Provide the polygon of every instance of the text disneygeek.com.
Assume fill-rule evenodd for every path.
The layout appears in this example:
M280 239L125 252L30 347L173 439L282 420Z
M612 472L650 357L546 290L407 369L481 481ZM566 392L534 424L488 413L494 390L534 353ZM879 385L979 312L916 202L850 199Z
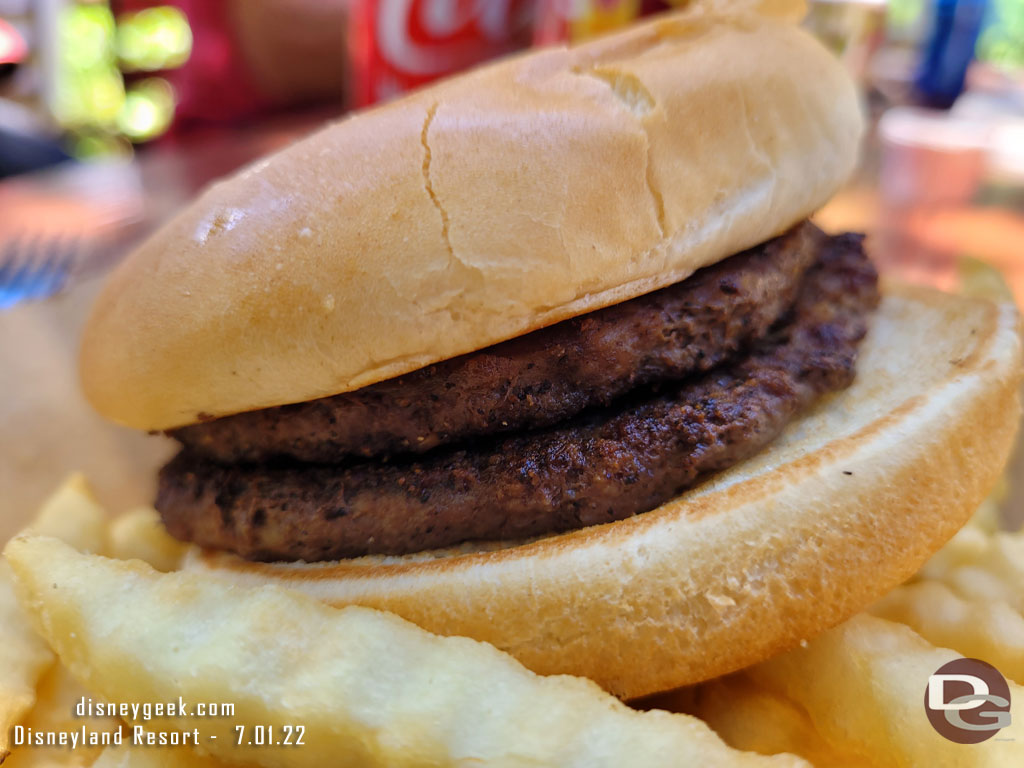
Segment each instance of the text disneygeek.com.
M224 724L223 719L235 716L235 704L226 702L206 702L190 703L179 697L177 701L163 702L103 702L83 697L72 708L72 718L108 719L103 726L84 724L78 727L61 730L44 730L21 725L14 726L11 731L11 746L16 747L64 747L70 749L82 747L133 745L138 746L195 746L221 738L238 746L300 746L304 744L305 728L301 725L248 725ZM185 719L189 718L218 718L220 722L215 733L204 733L202 726L187 728L154 727L154 719ZM124 724L112 723L111 720L122 720Z

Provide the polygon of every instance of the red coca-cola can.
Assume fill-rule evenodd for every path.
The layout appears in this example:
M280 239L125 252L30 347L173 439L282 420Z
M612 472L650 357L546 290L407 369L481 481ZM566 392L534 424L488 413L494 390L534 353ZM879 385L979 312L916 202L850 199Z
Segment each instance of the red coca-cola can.
M525 47L530 44L535 0L354 0L350 22L350 48L352 64L352 99L355 107L361 107L382 101L436 79L459 71L491 58Z

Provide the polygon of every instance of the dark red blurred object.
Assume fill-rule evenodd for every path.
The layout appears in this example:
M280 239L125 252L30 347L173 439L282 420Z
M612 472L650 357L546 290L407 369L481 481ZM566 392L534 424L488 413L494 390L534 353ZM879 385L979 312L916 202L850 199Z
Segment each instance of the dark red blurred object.
M354 106L361 107L381 101L441 77L460 71L480 62L526 47L530 43L535 0L354 0L350 22L351 87Z
M616 6L629 5L625 0L536 0L537 4L535 18L533 40L536 45L547 45L574 41L571 29L573 21L587 16L594 11L612 11ZM641 0L636 8L637 15L641 16L664 11L673 6L668 0Z

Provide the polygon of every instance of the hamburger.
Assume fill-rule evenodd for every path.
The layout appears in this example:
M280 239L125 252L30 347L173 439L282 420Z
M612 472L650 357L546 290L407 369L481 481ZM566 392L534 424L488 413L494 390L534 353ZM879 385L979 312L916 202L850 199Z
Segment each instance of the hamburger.
M994 482L1014 436L1020 356L1013 310L898 286L882 291L859 234L827 235L808 221L854 168L862 126L855 90L839 64L794 22L798 8L698 2L683 11L574 48L548 49L500 62L339 122L214 186L142 246L111 275L84 333L80 373L86 394L99 411L119 424L172 435L182 448L160 474L156 506L172 535L200 546L189 567L229 574L240 581L285 583L336 604L359 603L393 611L435 632L487 639L539 672L584 674L624 698L665 690L738 669L838 623L914 572L963 522Z

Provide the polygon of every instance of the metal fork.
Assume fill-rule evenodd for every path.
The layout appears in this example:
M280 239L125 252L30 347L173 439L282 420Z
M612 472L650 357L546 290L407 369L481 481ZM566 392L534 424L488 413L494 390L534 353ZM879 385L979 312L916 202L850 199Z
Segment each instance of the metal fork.
M80 239L76 236L40 236L17 235L0 246L0 310L6 309L24 301L44 299L57 293L65 286L80 249Z

